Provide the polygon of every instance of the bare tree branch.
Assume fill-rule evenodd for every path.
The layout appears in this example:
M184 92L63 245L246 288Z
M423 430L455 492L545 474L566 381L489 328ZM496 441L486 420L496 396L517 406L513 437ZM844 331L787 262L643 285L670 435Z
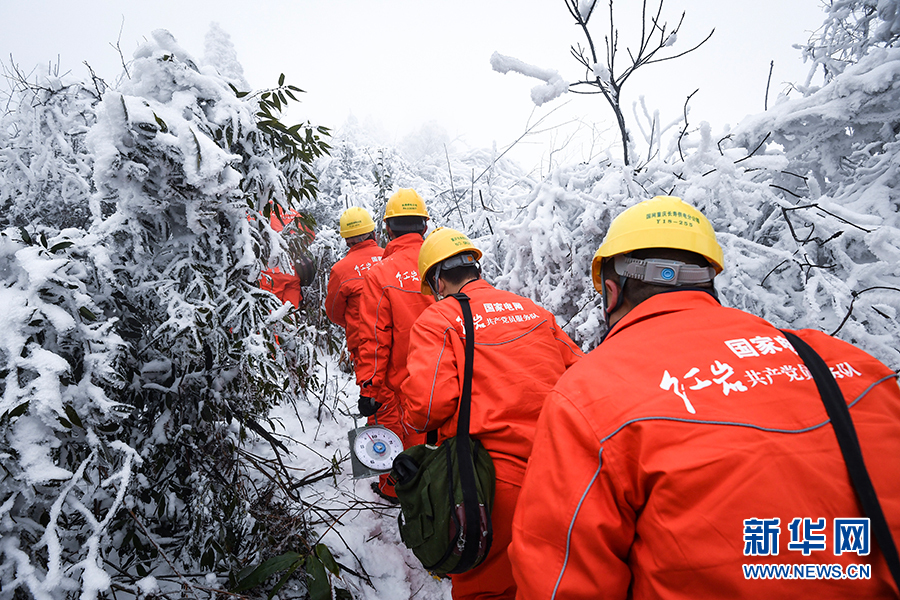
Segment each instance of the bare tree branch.
M768 104L768 98L769 92L772 76L774 65L774 59L770 63L770 67L767 82L764 100L764 110L767 110Z
M679 135L678 142L677 144L680 158L683 163L684 161L684 156L682 150L681 143L683 138L687 131L688 127L688 105L690 100L699 90L699 88L686 97L683 109L683 115L684 125L682 130Z
M863 293L873 290L887 290L900 292L900 288L885 286L874 286L862 290L858 292L853 290L851 293L851 301L846 314L837 329L829 334L831 336L835 336L843 327L849 319L852 314L856 299ZM882 315L884 314L877 310L875 311Z
M587 42L589 53L579 44L569 48L573 57L587 72L585 79L570 84L569 91L578 94L598 93L602 94L614 113L623 145L623 160L626 165L631 164L629 145L630 139L621 105L621 94L624 84L635 71L644 66L681 57L697 49L709 40L714 33L715 28L702 40L685 51L665 56L660 54L674 43L686 16L683 11L674 29L669 30L668 25L662 18L664 0L659 0L654 14L648 12L648 0L642 0L641 17L641 33L636 52L626 46L625 51L631 64L617 73L618 41L619 34L615 23L614 0L608 0L609 14L609 32L604 39L606 47L605 70L600 69L595 44L587 24L596 5L592 5L586 16L581 14L577 0L564 0L567 10L581 29ZM578 89L586 86L596 91Z
M123 53L121 49L121 39L125 20L123 15L120 27L119 35L115 44L110 43L111 46L118 52L123 69L127 78L130 79L130 74L128 70L128 66Z

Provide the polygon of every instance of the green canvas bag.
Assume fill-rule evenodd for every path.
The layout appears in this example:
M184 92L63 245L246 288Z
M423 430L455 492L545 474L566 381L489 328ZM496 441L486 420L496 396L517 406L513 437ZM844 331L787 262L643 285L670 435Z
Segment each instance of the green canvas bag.
M429 571L436 575L459 574L478 566L487 557L492 541L491 513L495 489L495 472L492 459L481 443L469 437L469 427L474 349L474 329L468 296L460 293L452 296L459 301L463 313L466 339L463 390L460 398L457 434L437 447L426 444L407 449L395 459L391 473L401 508L398 522L402 540Z

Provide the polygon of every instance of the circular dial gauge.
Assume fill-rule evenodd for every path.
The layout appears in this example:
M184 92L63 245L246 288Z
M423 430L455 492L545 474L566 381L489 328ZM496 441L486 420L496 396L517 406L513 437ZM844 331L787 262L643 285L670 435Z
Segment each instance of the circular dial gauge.
M401 439L395 433L381 426L373 426L361 430L354 441L353 452L362 464L371 470L387 471L392 468L393 461L403 450L403 445Z

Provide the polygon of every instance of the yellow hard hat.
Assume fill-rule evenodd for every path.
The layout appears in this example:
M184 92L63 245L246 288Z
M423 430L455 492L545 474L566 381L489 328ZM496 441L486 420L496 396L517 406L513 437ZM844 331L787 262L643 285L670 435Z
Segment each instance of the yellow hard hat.
M482 257L482 252L476 248L465 234L450 228L438 227L424 241L420 249L418 260L418 270L421 283L421 292L426 295L434 295L426 279L426 275L436 265L456 255L467 253L474 255L474 259L468 264L473 264ZM463 266L466 262L450 267Z
M702 213L679 198L670 196L658 196L639 203L627 209L615 218L608 229L605 239L595 254L592 263L592 276L595 288L602 294L603 288L600 271L602 260L639 249L656 248L669 248L690 251L705 257L718 275L724 268L723 251L717 240L711 223Z
M385 210L384 220L395 217L408 216L419 216L428 219L429 217L424 201L416 191L410 188L401 188L388 200Z
M374 222L368 211L359 207L351 207L344 211L340 218L340 235L344 238L348 238L357 236L372 232L375 228Z

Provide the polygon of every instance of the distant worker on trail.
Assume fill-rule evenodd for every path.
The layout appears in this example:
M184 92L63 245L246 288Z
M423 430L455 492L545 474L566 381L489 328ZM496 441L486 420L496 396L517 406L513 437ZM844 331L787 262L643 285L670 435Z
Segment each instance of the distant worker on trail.
M456 435L459 401L464 379L465 357L465 328L459 301L451 295L459 292L468 296L473 318L475 345L471 391L470 435L481 442L493 460L497 478L492 515L493 540L487 559L474 570L451 576L453 600L514 598L517 592L507 553L513 517L527 461L531 455L536 423L546 395L566 369L584 356L580 350L558 326L553 315L530 300L495 288L481 278L479 262L482 254L463 233L441 227L428 236L419 252L418 266L422 294L435 296L440 300L424 311L415 323L410 334L408 376L402 387L405 423L420 432L438 430L438 443Z
M276 267L262 270L259 287L274 294L284 303L290 302L295 308L299 308L303 298L302 287L311 284L315 276L315 264L307 249L315 236L314 232L300 221L300 213L294 210L280 211L272 210L270 217L270 225L273 230L282 234L288 243L288 252L293 264L293 274Z
M326 314L331 321L345 329L347 349L354 366L359 362L358 356L360 317L360 301L363 290L363 276L374 264L381 260L384 250L377 245L374 232L375 224L371 216L364 208L352 207L344 211L340 218L340 233L348 248L347 255L332 266L328 282L325 303Z
M408 374L407 363L409 332L418 316L434 302L433 298L422 294L417 268L419 251L427 228L428 212L424 201L414 189L404 188L396 192L386 203L384 221L389 239L381 259L366 272L360 306L359 353L356 375L360 391L359 409L361 414L370 416L399 435L407 447L425 442L425 436L406 429L401 421L401 384ZM396 495L386 476L382 476L378 489L384 495L395 499Z
M872 484L894 538L900 537L900 393L894 372L856 347L815 330L784 331L756 316L720 305L712 282L726 264L711 223L695 208L675 197L657 197L629 207L613 221L593 260L592 277L611 329L601 344L562 376L544 403L513 526L510 554L520 599L779 599L898 598L898 592L884 557L891 555L876 542L874 510L865 516L835 432L840 419L830 419L813 374L836 390L835 411L847 403ZM815 357L799 357L811 346L826 364L816 367Z

